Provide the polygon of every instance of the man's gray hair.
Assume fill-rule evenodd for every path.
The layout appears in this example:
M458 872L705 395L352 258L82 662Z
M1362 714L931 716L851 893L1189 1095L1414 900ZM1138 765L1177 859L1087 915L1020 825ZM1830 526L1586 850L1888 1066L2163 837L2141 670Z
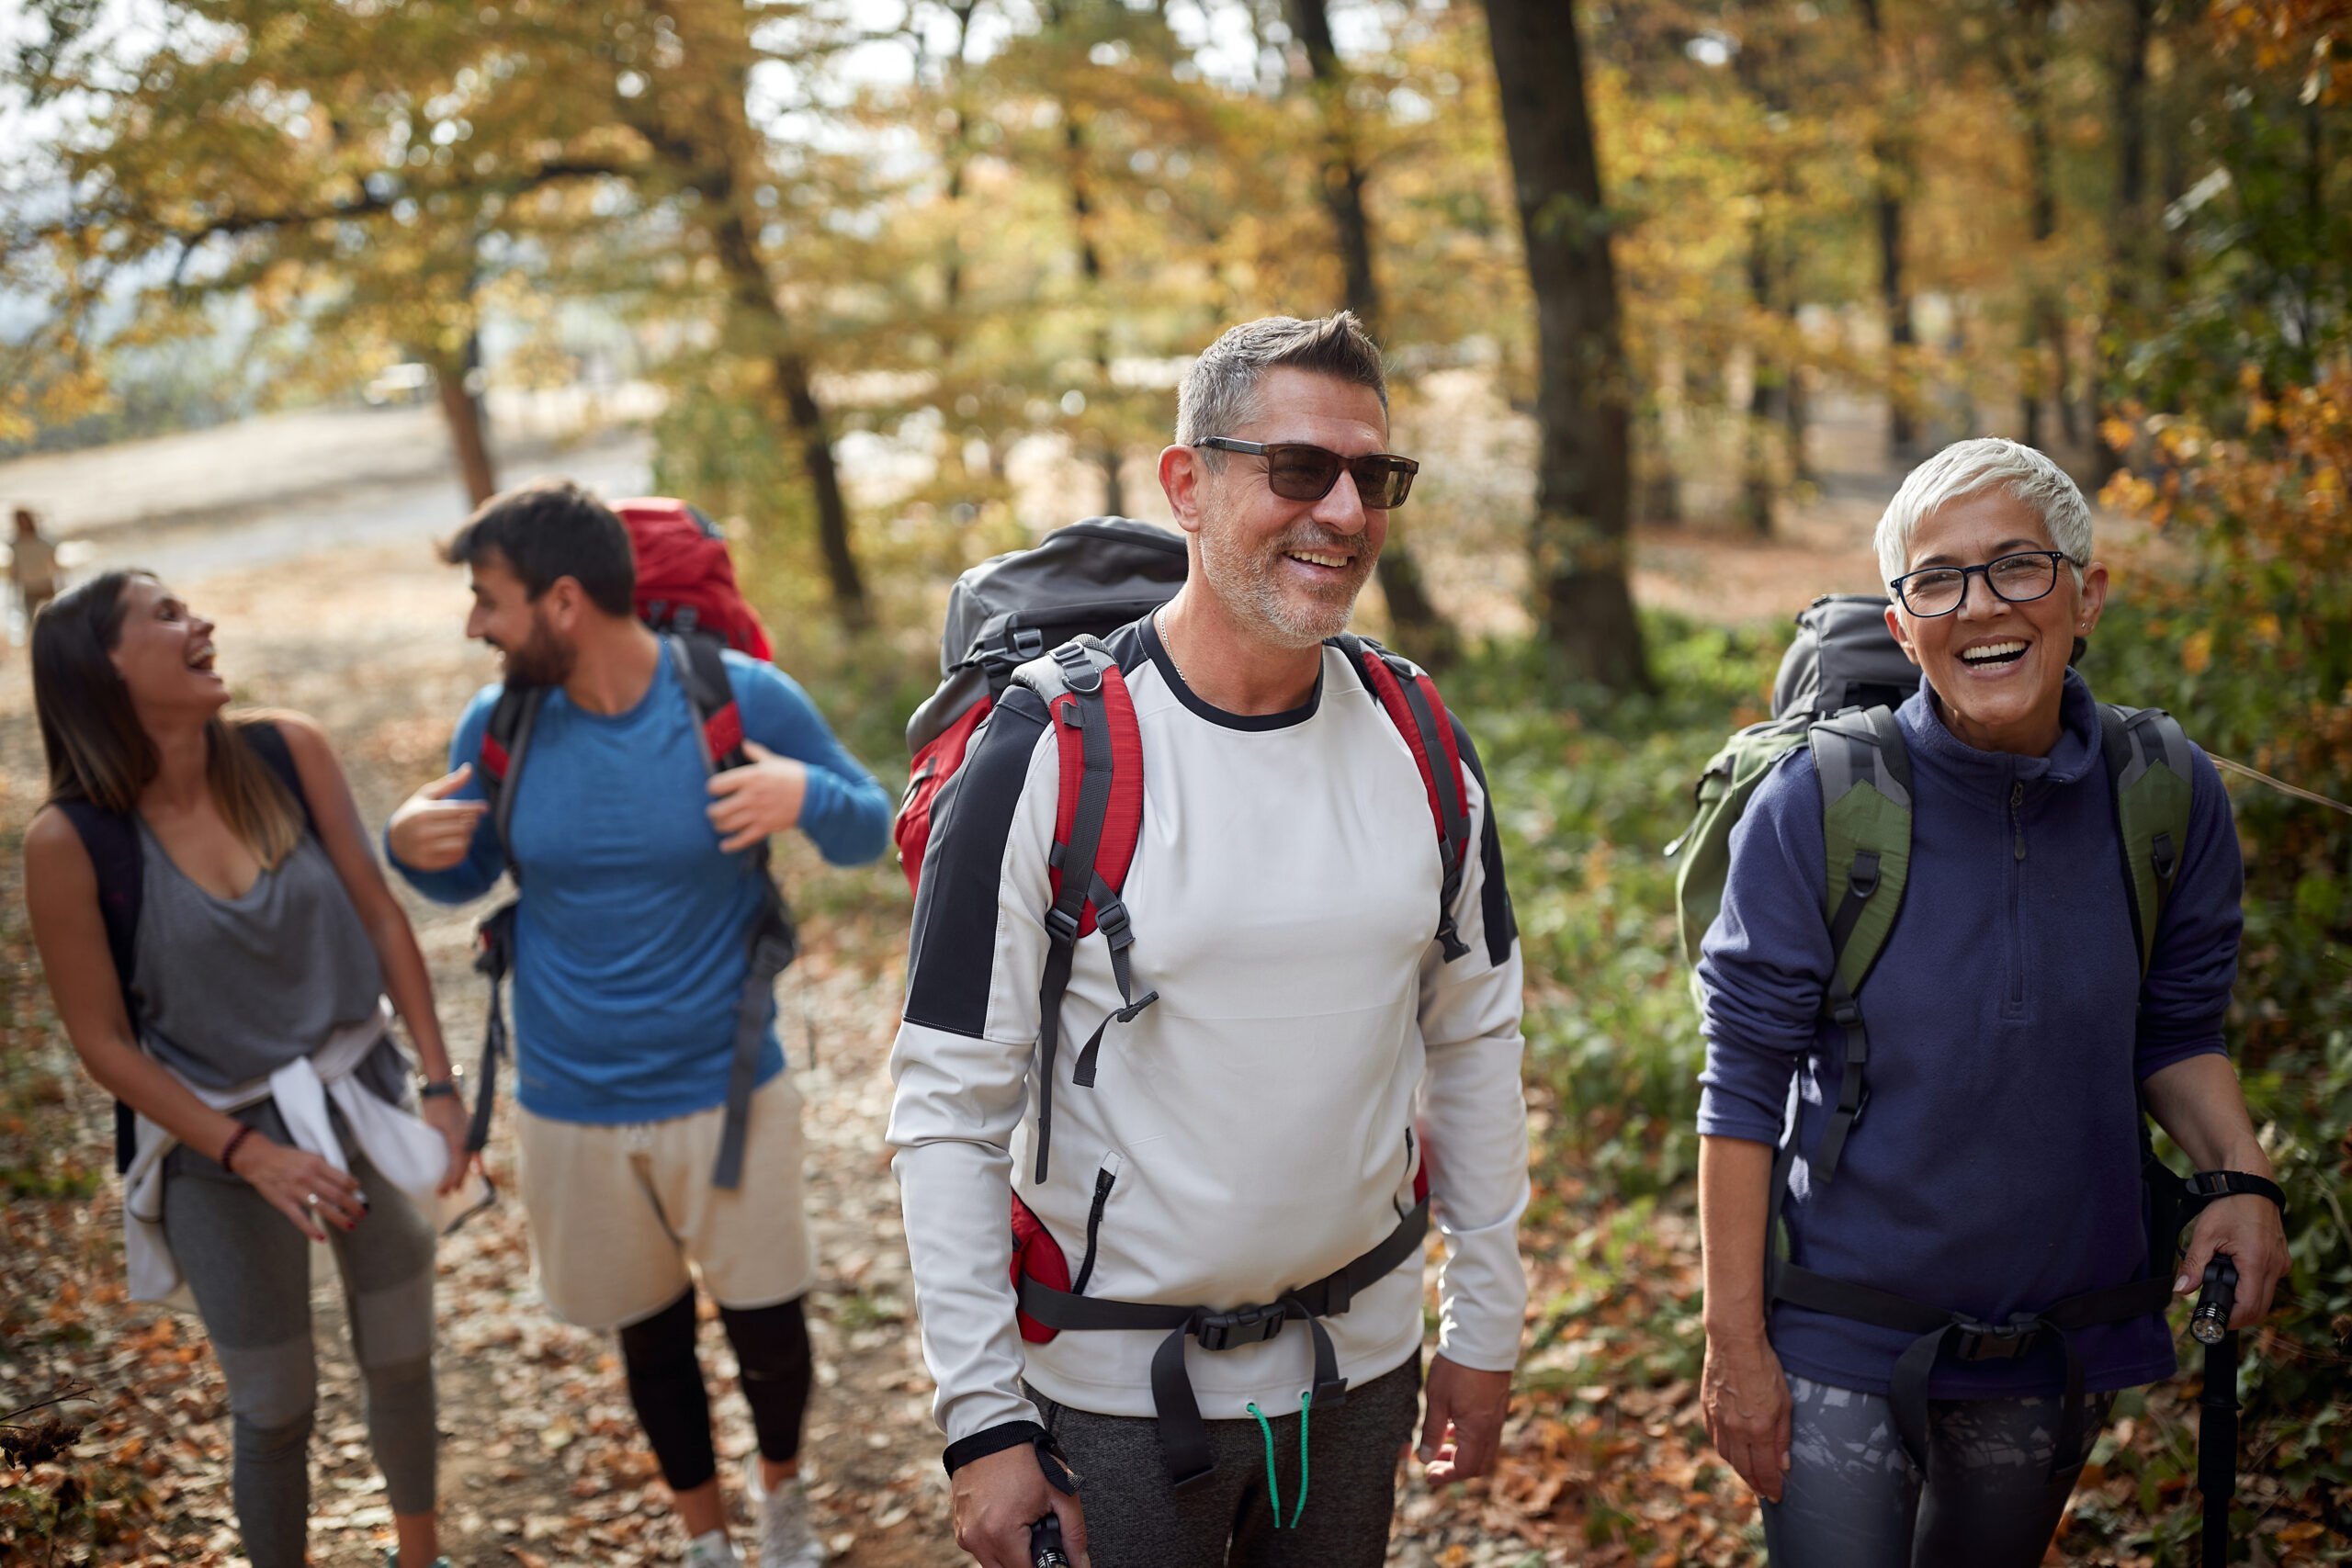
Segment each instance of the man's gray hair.
M1266 317L1230 328L1195 359L1180 388L1175 443L1190 446L1209 436L1227 434L1257 416L1259 385L1266 371L1282 366L1329 376L1375 390L1385 414L1389 407L1381 353L1356 316L1345 310L1313 321L1287 316ZM1206 454L1214 465L1222 457L1215 449Z
M1947 503L1997 490L2032 509L2041 520L2052 547L2066 556L2079 582L2092 553L2092 519L2085 497L2070 477L2049 457L2034 448L2004 438L1987 437L1957 442L1919 464L1905 479L1876 525L1875 547L1883 579L1890 581L1905 572L1918 523Z

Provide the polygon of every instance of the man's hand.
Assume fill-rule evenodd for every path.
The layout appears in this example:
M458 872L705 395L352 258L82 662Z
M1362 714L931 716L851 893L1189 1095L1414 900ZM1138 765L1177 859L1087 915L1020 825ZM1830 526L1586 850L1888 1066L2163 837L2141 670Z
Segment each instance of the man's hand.
M1783 1371L1759 1325L1752 1334L1708 1336L1701 1392L1702 1416L1708 1435L1719 1453L1761 1498L1775 1503L1781 1500L1784 1472L1789 1465L1792 1403Z
M711 775L707 788L715 799L707 813L716 830L722 834L721 850L731 854L797 825L806 793L808 772L804 763L774 753L748 738L742 745L752 762Z
M1510 1388L1511 1372L1468 1370L1438 1354L1433 1359L1425 1384L1426 1416L1417 1456L1425 1467L1427 1479L1434 1485L1476 1478L1489 1472L1496 1460Z
M1034 1568L1029 1544L1032 1526L1050 1512L1059 1517L1065 1547L1076 1568L1090 1568L1082 1511L1079 1498L1060 1493L1047 1483L1033 1445L1023 1443L962 1464L952 1476L952 1509L956 1543L984 1568Z
M2267 1197L2241 1195L2216 1200L2204 1209L2198 1220L2174 1290L2184 1296L2199 1291L2205 1269L2216 1253L2228 1254L2239 1274L2234 1307L2227 1326L2231 1329L2253 1327L2269 1313L2276 1286L2291 1267L2280 1212Z
M416 871L434 872L447 870L466 859L478 824L489 806L481 799L455 800L447 798L471 777L471 762L460 764L455 771L420 788L394 812L388 826L387 840L391 854L401 864Z

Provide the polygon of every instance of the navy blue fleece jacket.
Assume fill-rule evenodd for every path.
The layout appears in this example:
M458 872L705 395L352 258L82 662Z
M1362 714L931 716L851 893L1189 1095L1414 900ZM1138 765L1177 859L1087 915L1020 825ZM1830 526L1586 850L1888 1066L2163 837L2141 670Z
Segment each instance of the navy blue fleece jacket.
M2137 1146L2137 1083L2188 1056L2220 1052L2241 931L2242 863L2227 796L2209 759L2195 752L2190 830L2143 986L2093 694L2072 671L2065 679L2063 738L2046 758L1976 751L1947 730L1924 684L1897 712L1911 761L1916 802L1908 885L1890 939L1858 996L1870 1034L1869 1098L1830 1184L1813 1184L1800 1157L1787 1209L1795 1263L1994 1321L2149 1272ZM1841 1036L1820 1011L1832 956L1823 908L1826 863L1820 787L1808 748L1798 747L1759 787L1734 833L1724 907L1702 950L1707 1058L1698 1130L1707 1135L1777 1143L1792 1072L1798 1083L1798 1148L1811 1151L1835 1102ZM1781 1303L1771 1311L1770 1338L1788 1371L1837 1386L1882 1393L1909 1336ZM2157 1314L2074 1335L2092 1391L2130 1386L2170 1376L2177 1365L2165 1321ZM2052 1343L2018 1360L1939 1364L1931 1398L2062 1393L2064 1362Z

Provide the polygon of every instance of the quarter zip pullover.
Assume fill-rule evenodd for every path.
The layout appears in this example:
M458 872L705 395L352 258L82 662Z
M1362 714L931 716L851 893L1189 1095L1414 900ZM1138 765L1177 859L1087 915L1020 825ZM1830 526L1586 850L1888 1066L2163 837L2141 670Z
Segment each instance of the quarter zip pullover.
M2189 833L2143 985L2095 704L2086 683L2068 672L2060 742L2043 758L1977 751L1948 731L1925 685L1896 712L1913 764L1913 839L1908 883L1891 936L1858 998L1869 1032L1868 1100L1832 1183L1814 1184L1805 1160L1836 1101L1838 1032L1819 1012L1832 957L1821 901L1826 862L1820 788L1808 749L1798 747L1760 786L1734 833L1723 912L1706 938L1700 964L1708 1045L1699 1129L1703 1134L1776 1143L1794 1075L1799 1156L1786 1210L1796 1263L1995 1322L2085 1291L2144 1276L2149 1267L2138 1168L2138 1082L2190 1055L2220 1053L2239 941L2242 868L2226 795L2204 753L2196 752ZM1789 1371L1839 1387L1882 1393L1908 1336L1782 1304L1771 1315L1772 1340ZM2164 1319L2149 1318L2075 1333L2092 1391L2168 1377L2177 1364ZM2063 1363L2048 1345L2022 1360L1939 1364L1929 1384L1934 1398L2060 1393Z

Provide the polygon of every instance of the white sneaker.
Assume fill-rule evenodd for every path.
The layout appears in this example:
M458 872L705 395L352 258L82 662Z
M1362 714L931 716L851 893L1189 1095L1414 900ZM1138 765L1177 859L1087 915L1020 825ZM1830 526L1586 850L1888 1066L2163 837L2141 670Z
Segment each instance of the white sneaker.
M746 1489L758 1527L758 1568L820 1568L828 1555L810 1525L806 1490L797 1476L772 1493L764 1490L760 1457L756 1451L746 1458Z
M741 1563L724 1530L714 1530L690 1540L683 1561L685 1568L741 1568Z

